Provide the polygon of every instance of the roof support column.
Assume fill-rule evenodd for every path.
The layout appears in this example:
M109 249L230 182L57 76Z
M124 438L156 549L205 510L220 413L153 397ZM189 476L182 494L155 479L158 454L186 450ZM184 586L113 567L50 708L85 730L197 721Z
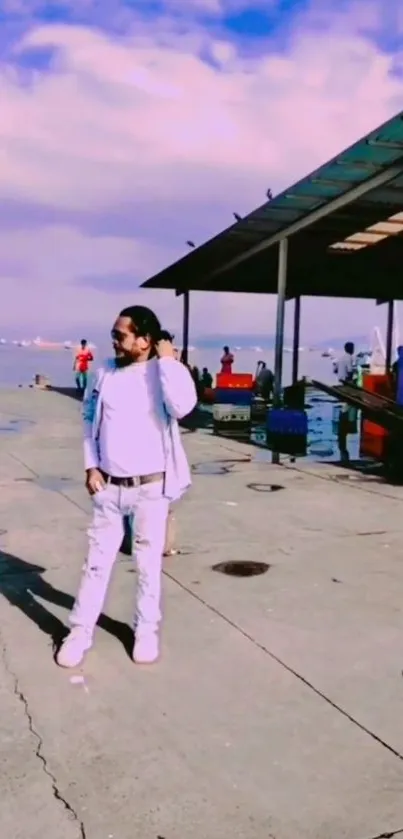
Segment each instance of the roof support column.
M188 364L189 346L189 292L187 289L183 294L183 323L182 346L182 361L186 364Z
M389 373L392 363L393 334L394 318L394 301L392 300L387 302L387 320L386 343L385 373Z
M277 306L276 325L275 348L274 380L273 395L273 407L276 408L280 407L282 394L282 372L285 316L286 290L288 252L288 239L284 238L279 243L278 273L277 294ZM279 453L272 451L272 462L278 464L280 461Z
M300 330L301 302L300 296L296 296L294 303L294 318L293 341L292 370L292 384L296 384L298 380L299 356Z

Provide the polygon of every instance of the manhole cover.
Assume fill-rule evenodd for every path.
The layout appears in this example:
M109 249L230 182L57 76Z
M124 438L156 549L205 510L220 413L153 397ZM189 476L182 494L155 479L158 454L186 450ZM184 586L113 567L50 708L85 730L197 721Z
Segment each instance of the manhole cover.
M260 575L268 571L270 567L269 564L262 562L240 560L238 561L230 561L222 562L212 566L212 570L225 574L240 577L246 577Z
M285 489L282 485L275 484L259 483L248 483L247 488L257 492L274 492Z

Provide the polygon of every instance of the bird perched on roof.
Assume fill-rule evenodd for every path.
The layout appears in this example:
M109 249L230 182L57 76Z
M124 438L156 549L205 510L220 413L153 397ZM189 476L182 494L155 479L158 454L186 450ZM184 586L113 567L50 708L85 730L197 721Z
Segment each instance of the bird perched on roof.
M238 213L234 212L233 215L236 221L238 222L242 220L242 218Z
M270 202L273 198L273 195L271 190L272 189L268 188L266 194L267 197Z

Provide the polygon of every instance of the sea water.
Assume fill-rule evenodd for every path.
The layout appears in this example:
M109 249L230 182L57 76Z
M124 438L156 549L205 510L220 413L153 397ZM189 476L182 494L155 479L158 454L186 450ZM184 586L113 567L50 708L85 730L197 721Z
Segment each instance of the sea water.
M45 349L33 346L25 347L18 347L14 345L0 345L0 387L28 386L33 383L36 374L41 374L47 377L53 386L65 387L74 386L73 355L71 349ZM308 455L310 459L334 460L339 457L334 431L332 426L333 412L336 403L322 392L309 390L307 396L309 432ZM299 375L329 384L336 383L331 359L322 357L321 352L301 351L299 355ZM234 372L250 372L255 373L258 360L264 360L272 370L274 366L274 352L268 348L257 351L246 349L233 352L235 356ZM200 368L207 367L214 376L220 368L221 347L213 348L200 345L190 352L189 357L190 363ZM292 357L291 353L283 353L283 385L291 384ZM100 363L112 353L106 342L94 351L96 366L98 359ZM356 458L358 449L358 439L355 434L348 439L351 456ZM263 442L265 437L264 429L257 429L257 441Z

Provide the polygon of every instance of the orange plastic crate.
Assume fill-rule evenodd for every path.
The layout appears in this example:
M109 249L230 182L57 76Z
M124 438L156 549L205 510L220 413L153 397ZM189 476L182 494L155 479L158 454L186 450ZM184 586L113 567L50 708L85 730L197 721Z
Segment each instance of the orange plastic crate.
M365 457L369 457L383 462L386 456L389 437L389 432L382 427L364 418L361 425L360 448L360 456Z
M251 374L236 373L236 374L219 373L216 377L216 387L224 389L240 388L245 389L252 389L253 385L253 375Z
M389 433L386 429L367 419L362 418L360 444L360 455L366 457L370 457L380 461L385 459L389 437ZM393 399L393 394L390 377L386 374L377 374L365 373L363 377L363 386L365 390Z
M363 388L368 391L375 393L390 399L394 400L394 395L392 389L391 377L387 374L378 374L364 373L363 378Z

